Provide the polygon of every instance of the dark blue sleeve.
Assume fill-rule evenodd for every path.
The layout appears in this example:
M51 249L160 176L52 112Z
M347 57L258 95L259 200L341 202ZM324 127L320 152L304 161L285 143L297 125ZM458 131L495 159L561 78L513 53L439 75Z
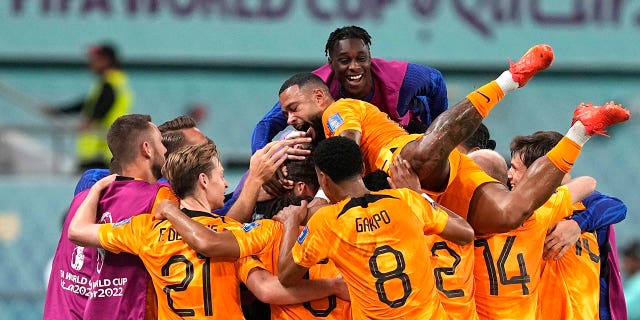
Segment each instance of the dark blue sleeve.
M90 188L92 186L99 180L109 175L109 169L89 169L84 172L81 177L77 184L74 192L74 196L83 191Z
M605 195L595 190L593 193L582 201L586 209L570 218L577 222L583 232L587 231L592 232L596 230L621 221L626 218L627 207L622 201L616 198Z
M448 109L448 103L446 83L440 71L431 67L409 63L399 95L398 108L398 114L403 115L410 110L419 116L421 120L424 124L428 125L439 115Z
M258 123L255 127L252 136L251 149L252 147L252 154L263 147L271 141L276 134L286 128L287 124L287 119L281 108L279 101Z
M221 216L226 216L226 215L237 199L238 198L238 194L232 193L227 193L229 194L225 194L225 197L224 206L221 208L213 210L213 213L218 215Z

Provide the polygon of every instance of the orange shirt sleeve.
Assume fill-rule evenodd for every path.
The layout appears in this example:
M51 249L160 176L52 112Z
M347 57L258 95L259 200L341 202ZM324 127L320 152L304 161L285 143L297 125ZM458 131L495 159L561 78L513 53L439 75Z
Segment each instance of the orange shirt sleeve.
M328 107L324 112L322 117L323 125L326 137L337 136L347 130L354 130L362 133L362 118L364 115L364 107L357 100L349 99L340 99Z
M101 246L106 250L115 253L125 252L135 254L137 255L143 246L141 241L147 238L141 233L145 230L149 229L148 225L153 218L150 214L143 214L131 217L116 223L102 224L100 226L98 235Z
M292 256L295 263L306 268L310 268L323 259L328 257L329 251L328 243L332 243L335 241L334 237L330 237L327 232L331 227L326 220L333 207L325 207L320 209L313 215L299 235L292 250Z
M159 188L155 198L153 206L150 212L152 215L155 211L157 206L162 200L167 199L177 203L179 203L179 199L178 198L174 193L172 189L168 187L163 186Z
M237 241L240 248L240 256L241 258L253 255L262 254L266 249L271 248L273 242L276 238L277 233L282 231L282 223L267 219L264 219L228 228L227 229L232 232Z
M435 203L432 199L425 195L420 195L408 189L404 189L406 196L405 198L409 207L422 223L424 223L423 230L425 235L442 233L447 223L449 218L448 214L435 204Z
M269 271L266 267L262 262L258 256L254 255L239 259L236 262L237 276L239 280L246 284L249 275L253 269L258 268L263 269Z

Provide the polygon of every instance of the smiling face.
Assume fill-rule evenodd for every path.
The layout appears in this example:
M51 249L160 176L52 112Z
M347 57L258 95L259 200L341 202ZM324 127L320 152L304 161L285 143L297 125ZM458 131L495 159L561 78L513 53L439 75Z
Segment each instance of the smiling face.
M515 152L511 160L510 167L507 172L508 179L513 189L515 189L517 185L523 178L527 170L527 168L522 160L520 152Z
M371 72L371 58L369 48L361 39L355 38L351 38L338 41L330 53L328 61L337 78L346 97L357 99L364 99L372 91L373 83Z
M322 116L324 109L326 94L321 88L313 88L312 84L301 88L297 85L293 85L285 90L279 95L279 99L282 110L287 116L287 123L300 131L304 131L313 138L316 139L324 135L321 122Z

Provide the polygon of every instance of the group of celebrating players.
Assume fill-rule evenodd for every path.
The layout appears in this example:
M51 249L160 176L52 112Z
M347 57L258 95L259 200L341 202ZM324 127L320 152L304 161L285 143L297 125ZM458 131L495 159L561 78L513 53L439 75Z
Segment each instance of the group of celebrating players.
M618 272L604 267L610 263L600 231L623 219L627 209L619 200L595 192L595 179L568 176L584 145L594 133L604 134L609 126L629 119L629 112L611 101L601 107L583 103L576 108L567 134L543 131L513 139L511 169L499 154L485 150L465 154L459 149L505 95L525 85L534 75L550 66L555 56L550 45L535 45L497 78L473 91L452 108L447 108L446 87L440 73L432 68L404 62L370 58L370 37L364 29L352 26L334 30L326 44L328 64L312 72L293 75L280 88L278 102L255 129L250 169L234 194L225 197L226 181L215 143L203 135L188 117L180 117L156 127L146 115L126 115L115 120L106 138L113 157L110 176L103 170L91 170L84 175L67 215L53 263L45 307L45 319L242 319L246 318L299 319L610 319L622 313L619 301L601 293ZM567 232L556 238L547 235L569 216L580 228L576 235ZM297 130L269 143L288 124ZM606 206L614 209L601 216L592 212ZM556 259L543 260L544 248L556 255ZM248 296L270 305L266 310ZM555 239L572 238L570 246Z

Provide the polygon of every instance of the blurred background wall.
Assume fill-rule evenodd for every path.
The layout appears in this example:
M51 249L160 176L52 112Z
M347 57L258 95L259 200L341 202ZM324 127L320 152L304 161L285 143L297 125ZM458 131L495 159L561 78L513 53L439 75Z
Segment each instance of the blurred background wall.
M621 198L629 207L627 219L617 226L620 246L636 238L640 207L638 199L639 153L640 62L638 45L640 38L640 2L617 0L497 0L493 1L469 0L152 0L9 0L0 2L0 188L0 319L41 319L45 291L44 270L55 249L62 221L78 178L74 173L74 132L66 122L54 123L37 110L43 103L60 104L81 98L94 80L86 66L84 54L89 45L107 40L117 46L135 95L133 112L150 114L157 125L189 110L196 105L203 107L207 115L199 127L219 145L232 189L249 160L252 127L274 105L280 84L294 72L309 71L325 63L324 47L329 33L340 26L355 24L364 27L372 36L371 56L430 65L442 71L448 86L450 106L464 97L468 92L494 78L533 44L549 43L557 54L553 66L528 84L526 88L506 97L485 121L501 153L509 160L508 146L512 136L540 130L567 131L576 104L591 101L598 105L613 99L632 110L632 120L609 131L611 139L599 136L590 140L572 174L595 176L600 191Z

